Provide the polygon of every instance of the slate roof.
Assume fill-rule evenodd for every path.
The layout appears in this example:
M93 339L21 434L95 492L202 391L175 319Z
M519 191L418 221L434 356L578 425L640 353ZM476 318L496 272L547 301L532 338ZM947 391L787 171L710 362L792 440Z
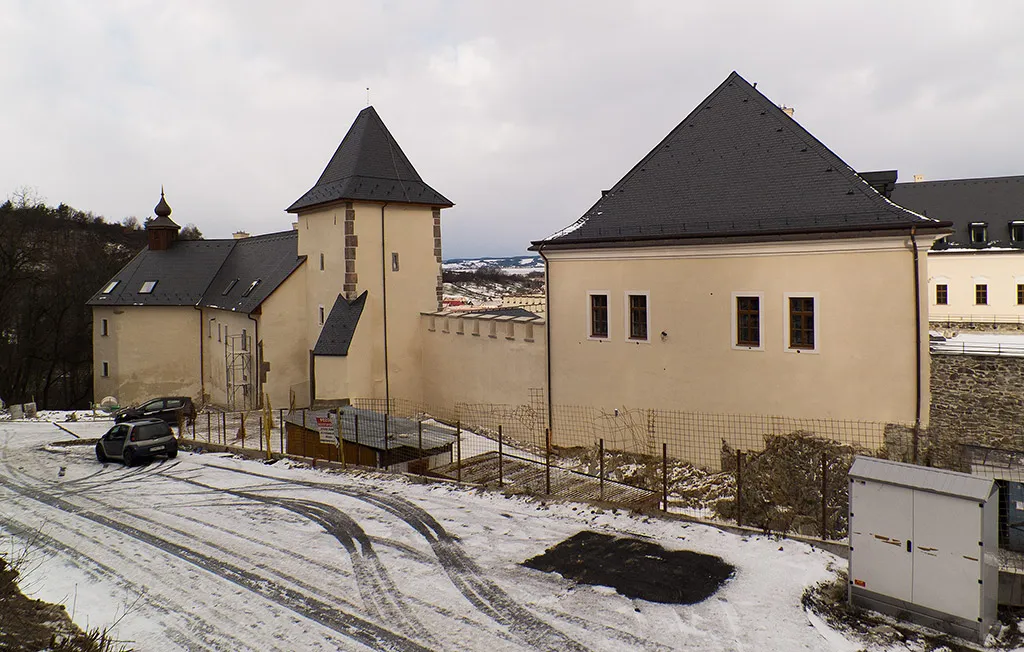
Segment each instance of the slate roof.
M693 238L774 238L793 235L917 228L935 230L944 225L895 205L883 197L842 160L734 71L644 158L595 203L578 221L547 239L532 243L534 250L591 245L633 246L654 241L684 242Z
M1024 220L1024 176L1000 177L950 180L909 183L897 183L892 194L893 201L916 212L953 223L953 233L944 240L937 242L933 249L953 247L980 249L991 247L1007 247L1024 248L1024 242L1011 241L1009 225L1011 221ZM971 244L969 225L973 222L987 223L988 243Z
M168 250L144 249L108 282L120 281L111 293L104 295L101 288L86 304L95 305L200 306L250 313L272 293L306 258L297 254L298 233L293 230L237 240L215 240L175 241ZM143 294L138 291L146 281L156 281L152 294ZM261 280L247 297L241 296L256 278ZM230 280L239 279L227 296L223 292Z
M350 346L352 338L364 307L367 294L366 290L350 303L340 293L323 326L313 351L314 355L333 356L346 356Z
M539 318L539 315L524 308L520 307L500 307L496 308L482 308L478 310L460 311L455 315L468 315L479 316L483 315L500 317L527 318Z
M325 203L342 200L366 200L411 203L451 208L451 202L424 182L371 105L360 112L315 185L286 210L293 213Z
M130 305L179 306L198 305L210 283L231 252L235 242L228 240L196 240L192 241L175 241L169 249L156 251L145 248L112 278L88 301L86 305ZM138 293L146 281L157 281L151 294ZM111 293L103 295L102 290L112 281L120 281Z
M297 254L298 232L291 230L286 232L274 233L235 240L235 245L203 295L201 305L205 307L218 308L245 313L253 312L306 258ZM242 296L255 281L259 281L248 296ZM229 285L231 290L224 294Z

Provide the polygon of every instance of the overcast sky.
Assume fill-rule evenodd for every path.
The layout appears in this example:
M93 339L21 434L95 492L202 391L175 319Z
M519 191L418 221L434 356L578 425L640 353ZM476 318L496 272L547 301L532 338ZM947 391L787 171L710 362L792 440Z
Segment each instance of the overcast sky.
M424 180L457 204L443 213L444 257L520 254L529 244L573 222L735 69L776 103L796 107L796 119L857 170L898 169L903 182L917 174L936 179L1024 174L1024 2L1009 2L787 2L783 1L511 2L458 1L342 2L0 0L0 198L29 186L50 204L64 203L119 221L127 216L150 217L162 184L178 224L195 223L207 237L228 237L237 229L260 233L291 228L285 208L313 185L368 96Z

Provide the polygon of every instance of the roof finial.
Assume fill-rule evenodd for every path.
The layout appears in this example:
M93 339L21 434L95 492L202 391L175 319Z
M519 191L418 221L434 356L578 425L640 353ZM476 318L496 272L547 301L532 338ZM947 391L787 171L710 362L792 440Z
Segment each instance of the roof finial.
M169 217L172 211L165 199L164 194L164 187L161 185L161 197L159 202L154 209L155 214L159 217Z
M370 105L370 87L366 87L366 104L368 108Z

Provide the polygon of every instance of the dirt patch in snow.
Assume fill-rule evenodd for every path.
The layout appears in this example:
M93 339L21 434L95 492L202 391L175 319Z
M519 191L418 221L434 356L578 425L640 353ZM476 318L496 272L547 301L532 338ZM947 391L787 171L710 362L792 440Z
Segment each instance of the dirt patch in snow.
M657 544L639 539L620 537L589 531L583 531L549 549L542 554L523 562L524 566L547 572L556 572L564 577L581 583L611 587L623 596L661 603L684 604L696 604L712 596L735 571L734 567L715 556L688 551L670 551Z

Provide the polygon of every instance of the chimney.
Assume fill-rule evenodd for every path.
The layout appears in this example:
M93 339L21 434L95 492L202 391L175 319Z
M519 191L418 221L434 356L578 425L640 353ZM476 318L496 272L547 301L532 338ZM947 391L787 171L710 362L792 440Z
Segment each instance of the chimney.
M149 249L155 251L165 250L169 249L177 238L180 227L170 219L171 209L165 199L163 187L161 189L161 198L154 210L156 217L146 222L146 229Z
M923 182L925 179L924 175L920 174L916 174L912 176L915 183L919 182Z
M236 240L244 239L250 237L250 233L240 230L233 233L233 238Z
M796 110L792 107L788 107L784 105L783 105L779 108L787 115L792 118Z

